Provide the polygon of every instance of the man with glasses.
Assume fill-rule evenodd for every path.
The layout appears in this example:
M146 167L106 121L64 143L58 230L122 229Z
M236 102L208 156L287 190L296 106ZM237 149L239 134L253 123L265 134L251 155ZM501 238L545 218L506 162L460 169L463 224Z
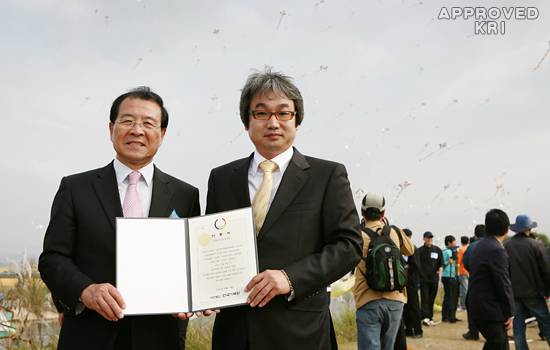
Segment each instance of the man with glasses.
M111 107L109 128L111 141L116 152L114 161L102 168L63 178L53 203L50 222L44 238L44 250L39 259L39 268L42 278L57 300L56 304L64 309L58 349L176 349L180 348L179 329L183 321L169 315L157 315L124 317L123 310L125 306L123 297L115 287L115 217L169 217L174 211L180 218L200 215L198 189L161 171L153 165L153 158L161 145L168 126L168 113L164 107L161 97L146 87L140 87L118 97ZM186 319L191 314L180 314L181 319Z
M256 150L251 155L212 170L208 184L207 213L211 213L253 206L255 218L260 273L254 277L246 287L244 292L250 292L247 305L224 309L216 317L213 336L213 349L263 349L330 349L332 328L326 287L356 266L360 260L362 248L359 219L354 203L345 167L341 164L305 156L292 146L297 132L304 116L303 100L299 90L287 76L267 68L262 72L256 72L250 75L242 91L240 103L241 119Z

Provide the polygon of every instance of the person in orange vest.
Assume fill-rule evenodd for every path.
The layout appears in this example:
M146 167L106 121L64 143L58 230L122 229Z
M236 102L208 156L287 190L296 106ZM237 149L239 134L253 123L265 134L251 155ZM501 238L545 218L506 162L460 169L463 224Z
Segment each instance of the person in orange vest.
M460 298L460 302L458 308L461 310L466 310L465 299L466 301L466 295L468 288L469 278L469 274L468 270L464 266L462 260L465 253L469 245L469 238L466 236L461 236L461 242L462 248L458 251L459 275L459 286L460 290L459 294Z

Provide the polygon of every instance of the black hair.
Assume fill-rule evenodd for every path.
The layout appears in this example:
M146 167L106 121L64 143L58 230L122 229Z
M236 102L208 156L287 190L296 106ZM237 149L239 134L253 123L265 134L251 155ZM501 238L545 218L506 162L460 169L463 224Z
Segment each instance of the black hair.
M485 225L481 224L475 227L475 229L474 233L476 237L480 238L484 237L486 232L486 228Z
M374 221L379 220L381 219L383 215L383 210L382 213L379 209L372 207L365 209L364 211L362 208L362 213L366 220L369 221Z
M110 112L110 120L113 124L116 121L119 111L120 104L127 98L133 99L134 98L140 99L148 101L152 101L159 105L161 112L162 117L161 120L161 129L167 128L169 119L168 112L165 108L163 102L162 98L157 94L151 91L150 87L144 86L139 87L135 88L126 93L121 95L113 102Z
M447 246L454 241L456 241L455 237L451 235L447 235L449 236L446 236L444 240L445 246Z
M405 236L410 237L412 236L412 231L410 229L406 228L404 230L403 228L403 232L407 235Z
M491 209L486 215L485 219L486 233L491 235L501 237L499 236L504 236L507 232L510 225L509 219L506 213L499 209Z
M469 237L465 236L462 236L461 239L461 243L464 245L469 244L470 240L469 241Z

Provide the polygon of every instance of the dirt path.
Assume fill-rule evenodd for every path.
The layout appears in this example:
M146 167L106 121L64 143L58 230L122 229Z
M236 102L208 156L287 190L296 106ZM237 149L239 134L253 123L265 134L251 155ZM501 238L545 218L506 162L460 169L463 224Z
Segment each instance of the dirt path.
M436 326L423 328L423 338L418 339L414 339L407 337L407 345L408 349L418 350L422 349L439 350L481 350L485 342L484 338L480 335L480 340L476 341L465 340L461 334L468 332L467 316L465 311L456 316L464 321L453 324L438 322L441 321L440 313L435 315L434 320L437 324ZM539 330L537 324L531 324L527 326L527 340L532 339L533 341L528 343L530 350L536 350L549 349L548 343L541 340L538 334ZM348 350L357 349L356 344L339 345L340 350ZM509 350L515 350L515 346L511 342ZM511 329L508 334L513 334Z

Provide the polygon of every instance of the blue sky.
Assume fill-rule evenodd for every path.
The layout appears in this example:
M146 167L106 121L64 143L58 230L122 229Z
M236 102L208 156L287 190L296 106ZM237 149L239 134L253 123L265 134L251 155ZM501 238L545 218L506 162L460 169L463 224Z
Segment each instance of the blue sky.
M154 161L159 168L200 188L203 213L208 175L212 168L249 154L254 150L237 114L240 91L251 69L268 65L293 77L305 98L305 117L294 144L303 154L338 161L346 165L354 193L360 190L382 193L389 204L386 213L392 223L413 230L413 242L420 245L422 232L432 230L439 245L447 234L472 236L475 224L482 223L487 209L498 207L506 211L513 222L518 214L529 214L539 225L538 232L548 232L547 214L550 135L548 116L550 57L537 66L550 47L550 3L542 0L510 1L360 0L264 1L157 1L137 0L46 1L10 0L0 3L0 98L4 125L0 151L3 200L0 209L0 256L19 258L24 247L33 258L39 256L52 201L63 176L103 166L115 155L108 134L108 110L114 98L135 86L148 85L162 96L171 115L168 133ZM533 20L505 20L505 35L474 35L475 19L437 20L441 7L537 7L540 16ZM399 184L412 183L400 193Z

